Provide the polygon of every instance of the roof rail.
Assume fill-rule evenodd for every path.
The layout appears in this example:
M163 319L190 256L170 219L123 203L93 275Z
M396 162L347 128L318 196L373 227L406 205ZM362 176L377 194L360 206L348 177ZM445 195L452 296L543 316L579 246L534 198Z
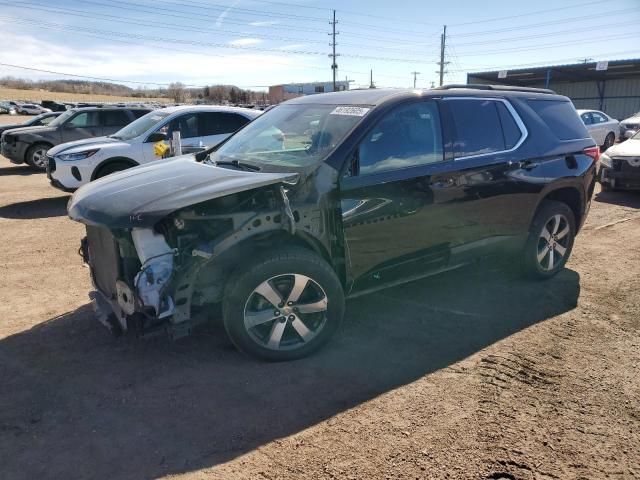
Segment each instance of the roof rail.
M436 90L463 89L488 90L499 91L514 91L534 93L555 94L557 93L551 89L503 85L468 84L449 84L433 88Z

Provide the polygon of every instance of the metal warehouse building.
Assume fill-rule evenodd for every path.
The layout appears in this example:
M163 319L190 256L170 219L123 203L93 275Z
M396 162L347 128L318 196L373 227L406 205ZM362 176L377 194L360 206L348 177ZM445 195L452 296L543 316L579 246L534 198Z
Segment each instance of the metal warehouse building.
M607 61L605 62L572 64L521 69L471 73L467 74L467 84L500 84L533 87L549 88L571 98L577 109L594 109L603 111L609 115L620 120L624 119L636 112L640 111L640 59Z

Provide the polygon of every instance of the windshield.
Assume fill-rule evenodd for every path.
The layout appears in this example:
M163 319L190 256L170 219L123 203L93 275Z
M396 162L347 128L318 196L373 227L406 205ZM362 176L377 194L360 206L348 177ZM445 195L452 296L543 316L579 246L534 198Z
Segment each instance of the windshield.
M56 127L63 124L68 119L76 112L69 110L63 113L48 124L48 126Z
M153 111L139 118L121 129L111 136L111 138L128 141L141 135L170 115L170 112L157 111Z
M253 164L268 164L295 167L301 167L311 165L321 161L334 149L370 109L370 107L325 105L285 105L273 109L254 120L232 137L210 156L210 161L219 162L236 160Z

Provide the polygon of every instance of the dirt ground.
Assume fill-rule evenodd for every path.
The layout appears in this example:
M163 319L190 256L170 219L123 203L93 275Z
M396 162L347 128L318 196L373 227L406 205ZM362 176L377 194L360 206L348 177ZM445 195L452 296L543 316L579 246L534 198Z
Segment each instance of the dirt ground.
M567 269L548 283L523 280L503 266L474 267L349 301L344 329L335 341L313 358L282 364L259 363L236 353L216 323L177 343L112 338L93 318L88 302L89 277L76 252L84 230L65 216L68 197L49 186L45 176L0 160L0 479L398 479L572 479L640 479L640 193L598 193Z

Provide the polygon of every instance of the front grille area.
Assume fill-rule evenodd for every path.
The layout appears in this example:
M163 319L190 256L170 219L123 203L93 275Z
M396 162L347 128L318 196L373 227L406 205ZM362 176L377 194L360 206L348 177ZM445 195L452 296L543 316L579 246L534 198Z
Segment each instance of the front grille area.
M623 173L626 176L632 177L636 177L640 178L640 166L632 166L627 160L629 159L613 158L612 161L612 166L614 171ZM640 162L640 158L630 158L635 162Z
M120 264L120 259L118 246L117 242L109 230L103 228L91 226L86 226L87 235L89 263L92 275L95 285L107 298L116 299L116 282L119 276Z
M53 157L52 157L48 155L46 157L47 171L48 173L52 173L56 171L56 163Z

